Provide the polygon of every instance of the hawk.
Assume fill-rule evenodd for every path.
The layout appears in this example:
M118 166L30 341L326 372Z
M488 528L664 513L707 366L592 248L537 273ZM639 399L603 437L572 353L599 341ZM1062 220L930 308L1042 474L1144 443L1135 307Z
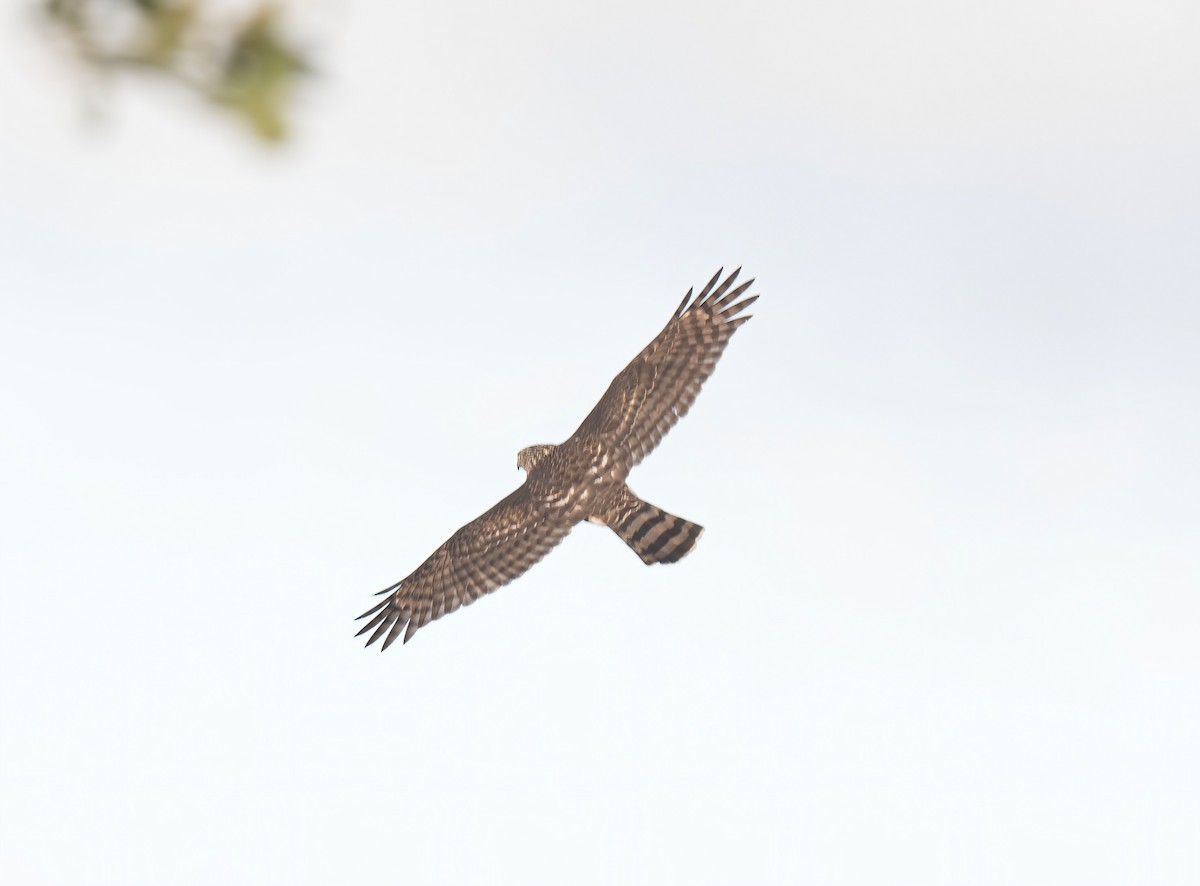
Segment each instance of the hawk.
M582 520L610 527L646 564L677 562L694 548L704 528L639 499L626 484L626 477L690 408L735 331L752 316L739 314L759 297L740 298L754 281L732 288L740 268L720 282L720 269L693 301L691 288L660 334L617 375L590 414L565 443L533 445L518 452L516 465L527 473L523 484L492 508L457 531L409 576L379 592L387 597L358 618L371 618L357 634L371 632L367 647L382 638L385 650L402 634L406 643L421 627L513 581L537 563Z

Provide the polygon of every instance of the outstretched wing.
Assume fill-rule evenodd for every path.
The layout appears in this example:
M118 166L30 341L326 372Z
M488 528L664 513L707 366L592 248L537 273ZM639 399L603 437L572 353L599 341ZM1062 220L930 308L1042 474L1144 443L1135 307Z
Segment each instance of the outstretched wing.
M523 485L482 515L461 528L408 577L380 592L389 596L358 619L374 616L357 634L373 631L367 642L368 646L386 635L381 649L387 649L407 624L403 639L406 643L419 628L514 580L538 562L570 532L571 525L562 523L553 512L537 507L529 495L527 485Z
M639 463L661 440L666 433L690 408L702 385L710 376L734 331L751 317L737 315L757 299L757 295L736 301L754 281L750 280L734 289L732 285L740 272L740 267L716 287L722 271L718 271L693 302L690 289L672 318L658 336L616 376L603 396L575 433L574 438L601 439L628 447L635 465Z

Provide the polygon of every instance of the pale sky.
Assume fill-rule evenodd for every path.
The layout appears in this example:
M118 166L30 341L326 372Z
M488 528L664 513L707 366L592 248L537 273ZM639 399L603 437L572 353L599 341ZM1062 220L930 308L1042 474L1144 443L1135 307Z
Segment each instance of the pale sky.
M0 22L0 749L0 881L7 886L419 883L521 884L1193 884L1200 881L1200 162L1200 7L1193 2L819 3L358 3L296 5L323 74L305 95L293 145L273 153L168 86L119 80L97 125L85 121L76 82L14 3ZM516 450L568 437L619 369L663 326L684 292L722 266L744 266L762 296L689 415L629 480L644 498L707 527L697 550L677 565L646 568L609 530L585 525L522 579L380 654L354 638L354 615L517 483Z

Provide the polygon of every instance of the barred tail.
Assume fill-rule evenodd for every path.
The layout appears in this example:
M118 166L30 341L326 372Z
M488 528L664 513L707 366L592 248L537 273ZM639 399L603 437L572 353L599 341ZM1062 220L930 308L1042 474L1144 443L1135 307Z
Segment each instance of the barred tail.
M626 500L605 521L646 564L676 562L691 552L703 531L704 527L668 513L653 505L639 499L626 489Z

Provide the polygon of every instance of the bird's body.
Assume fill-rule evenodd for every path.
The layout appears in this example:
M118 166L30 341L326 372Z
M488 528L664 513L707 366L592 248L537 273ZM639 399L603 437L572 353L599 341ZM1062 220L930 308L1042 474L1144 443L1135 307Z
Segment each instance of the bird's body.
M629 455L621 446L599 439L580 439L573 437L559 445L541 444L543 454L535 460L526 480L530 498L541 506L560 512L564 518L573 524L601 514L619 499L620 491L631 468Z
M409 576L379 592L388 596L359 618L373 617L359 633L372 632L366 645L384 637L384 650L403 632L405 642L422 626L517 578L564 539L574 526L584 521L610 526L647 564L676 562L692 550L704 529L639 499L625 483L630 472L688 410L734 332L750 315L736 316L758 297L736 301L753 281L731 290L739 271L735 271L714 290L720 271L691 304L691 289L663 331L613 381L600 401L572 436L559 445L543 444L527 447L518 454L518 466L527 472L525 483L483 515L462 527Z

